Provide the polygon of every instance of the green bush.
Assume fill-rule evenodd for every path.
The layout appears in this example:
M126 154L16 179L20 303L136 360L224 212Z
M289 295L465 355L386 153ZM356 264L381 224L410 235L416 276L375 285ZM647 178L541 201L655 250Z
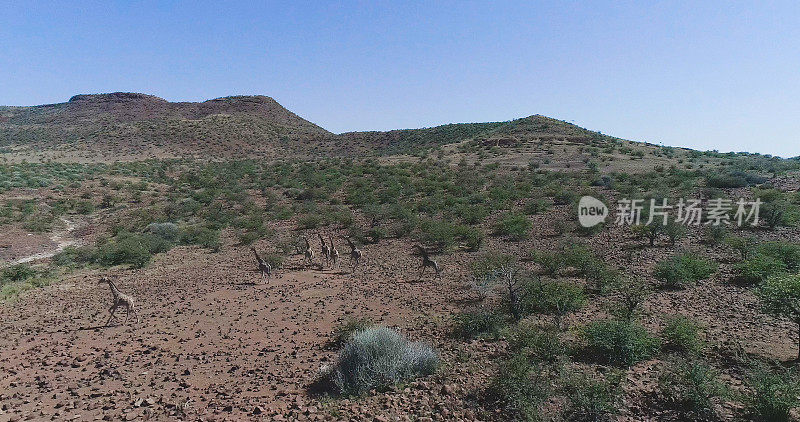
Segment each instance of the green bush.
M495 225L494 230L494 235L505 236L510 240L515 241L526 239L529 235L532 224L528 217L523 214L511 212L508 212L501 215Z
M541 251L534 251L532 255L532 260L541 266L545 274L553 276L557 274L562 269L566 267L567 263L564 254L559 252Z
M621 378L618 374L610 374L606 378L594 379L590 378L586 375L581 374L570 377L564 389L569 402L564 411L565 421L591 422L612 421L619 410L622 393Z
M778 275L769 278L758 287L756 294L761 302L764 312L779 317L783 317L789 319L800 327L800 275ZM800 345L799 343L798 356L800 358Z
M773 370L766 368L756 368L750 371L748 378L748 383L752 390L746 400L747 408L753 420L767 422L784 422L790 420L790 410L800 407L800 380L795 369L790 369L779 367Z
M694 284L698 281L709 277L716 272L717 267L716 263L710 261L699 257L691 253L684 253L669 258L658 263L655 268L655 276L664 283L665 287L676 288L683 287Z
M180 230L178 226L173 223L167 222L165 223L151 223L147 226L146 231L155 235L169 242L178 242L180 234Z
M484 234L482 230L478 228L462 225L457 225L455 228L455 234L456 238L463 242L465 247L469 251L478 251L483 242L484 238Z
M729 392L718 379L718 372L701 361L677 359L667 363L660 373L658 379L659 389L666 402L670 403L683 414L692 420L712 418L715 414L713 403L715 399L725 398Z
M540 406L550 395L549 380L546 366L539 362L531 362L524 354L514 354L507 360L501 363L499 370L489 386L488 391L490 396L504 405L507 411L510 420L519 420L536 421L540 420Z
M751 252L755 250L758 242L757 238L753 236L744 236L742 237L730 236L725 239L725 243L732 248L739 252L740 256L742 260L746 260L749 256Z
M631 226L631 231L637 238L648 239L650 247L655 246L655 242L658 238L663 232L665 227L662 224L655 223L647 225L643 224Z
M215 252L219 251L221 247L221 243L219 237L219 231L210 227L204 226L189 226L182 231L180 239L182 244L195 244Z
M68 246L61 252L52 257L52 261L54 265L72 267L90 263L95 260L95 251L89 246L78 247Z
M516 353L520 353L532 360L538 360L548 362L555 362L564 357L568 352L568 348L566 344L560 340L558 328L554 327L542 327L532 324L521 323L515 327L508 339L510 350Z
M624 321L633 321L639 312L641 307L651 292L649 286L644 282L638 280L626 278L618 281L612 285L616 300L611 309L612 314Z
M357 395L365 393L373 389L381 391L393 385L418 377L432 374L438 365L439 360L435 351L428 346L418 342L409 342L403 335L392 329L380 326L373 326L359 331L353 334L340 352L335 366L328 375L332 377L337 392L342 395Z
M523 209L524 213L528 215L533 215L542 213L546 211L549 207L549 202L544 199L535 199L526 203Z
M29 265L22 263L3 268L0 274L0 285L11 282L21 282L29 279L35 277L37 273L36 270Z
M661 332L664 347L665 349L684 353L694 354L698 354L705 345L700 337L701 326L687 317L678 315L667 318L665 326Z
M793 272L800 270L800 245L779 241L771 241L760 244L757 249L757 253L773 257L782 261L785 265L787 270Z
M734 267L737 276L741 281L751 283L759 283L764 281L770 277L787 272L786 264L778 258L758 253L743 261L738 263Z
M153 254L164 252L170 249L172 245L167 241L162 238L152 234L135 234L122 232L108 242L99 245L95 254L95 261L106 266L110 266L128 264L136 268L144 267L150 260Z
M505 319L502 315L492 312L487 312L463 312L456 315L455 318L454 334L458 337L466 339L476 338L486 336L494 336L498 334L500 330L505 324Z
M638 362L649 358L657 353L660 347L660 340L653 336L643 327L636 322L620 320L603 320L590 323L583 331L581 335L585 342L589 355L597 357L601 362L619 366L630 366Z
M559 323L562 317L568 313L579 309L586 303L586 295L582 287L568 282L556 281L547 282L535 281L525 284L525 294L522 303L522 308L525 313L536 313L551 314L556 316Z
M728 234L728 230L724 225L720 224L721 225L710 225L706 227L704 234L705 241L710 244L715 245L719 244L724 241Z
M681 239L685 238L687 233L687 229L685 225L677 223L671 220L668 224L663 227L663 232L668 238L670 242L671 246L675 246L676 242Z

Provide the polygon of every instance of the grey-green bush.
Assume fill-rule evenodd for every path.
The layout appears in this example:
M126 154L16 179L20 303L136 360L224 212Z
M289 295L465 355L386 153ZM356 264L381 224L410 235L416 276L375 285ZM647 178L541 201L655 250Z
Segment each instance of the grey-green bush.
M333 381L338 392L343 395L356 395L365 393L373 389L382 390L390 386L421 376L433 374L439 362L438 354L430 347L421 343L408 341L404 336L393 329L381 326L374 326L356 332L345 345L341 351L332 373Z

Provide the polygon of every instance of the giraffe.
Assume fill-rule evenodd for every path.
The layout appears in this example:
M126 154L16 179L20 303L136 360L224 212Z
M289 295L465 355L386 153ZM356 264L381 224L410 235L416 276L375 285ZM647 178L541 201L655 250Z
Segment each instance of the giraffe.
M305 242L306 247L304 253L305 260L307 260L309 265L313 265L313 261L314 253L309 242L308 238L305 235L303 238Z
M251 247L257 261L259 271L261 272L262 278L262 282L265 280L270 281L272 268L270 264L263 260L256 250L255 247Z
M350 255L352 263L351 274L359 264L363 256L362 251L356 247L349 237L346 237L345 239L350 247L351 249Z
M110 277L102 277L98 283L99 284L106 283L109 285L112 295L112 305L109 309L110 314L109 318L106 322L106 327L111 322L118 307L123 305L126 309L126 315L125 324L127 322L131 312L135 315L137 323L140 321L139 316L135 309L135 302L133 297L120 292Z
M321 233L317 233L321 244L322 257L324 257L326 265L329 265L331 256L330 254L330 250L328 246L325 242L323 237Z
M338 268L339 252L337 248L336 248L334 244L331 236L329 234L330 252L330 256L333 263L333 266L337 266Z
M420 253L422 257L422 262L420 268L420 278L424 273L425 269L429 267L435 271L437 277L440 277L440 268L437 262L429 257L429 255L427 251L419 245L415 245L416 248Z

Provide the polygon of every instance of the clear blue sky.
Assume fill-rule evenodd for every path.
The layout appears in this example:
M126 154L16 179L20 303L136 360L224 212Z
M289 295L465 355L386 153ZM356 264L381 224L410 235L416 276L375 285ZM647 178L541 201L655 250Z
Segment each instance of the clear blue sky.
M627 139L724 151L751 151L786 156L800 155L800 1L708 2L648 1L569 2L269 2L259 5L221 1L205 2L8 2L0 2L0 105L31 105L66 101L72 94L127 91L150 93L173 101L198 101L235 94L262 94L272 96L287 108L333 132L423 127L452 122L497 121L539 113Z

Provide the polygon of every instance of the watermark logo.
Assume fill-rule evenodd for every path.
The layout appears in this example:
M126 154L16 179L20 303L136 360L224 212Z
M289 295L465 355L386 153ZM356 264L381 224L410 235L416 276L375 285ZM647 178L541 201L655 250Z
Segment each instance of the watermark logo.
M591 196L584 196L580 198L578 205L578 219L580 224L584 227L592 227L605 221L609 214L608 207L601 201Z
M717 198L705 200L680 198L677 202L672 203L666 198L658 199L631 199L623 198L617 202L614 221L618 226L633 225L667 225L670 220L675 223L690 226L712 225L714 226L736 224L741 227L746 224L753 226L758 226L761 200L757 198L753 202L742 198L735 202L729 199ZM583 196L580 200L578 206L578 221L584 227L592 227L605 221L611 212L603 202L591 196Z

